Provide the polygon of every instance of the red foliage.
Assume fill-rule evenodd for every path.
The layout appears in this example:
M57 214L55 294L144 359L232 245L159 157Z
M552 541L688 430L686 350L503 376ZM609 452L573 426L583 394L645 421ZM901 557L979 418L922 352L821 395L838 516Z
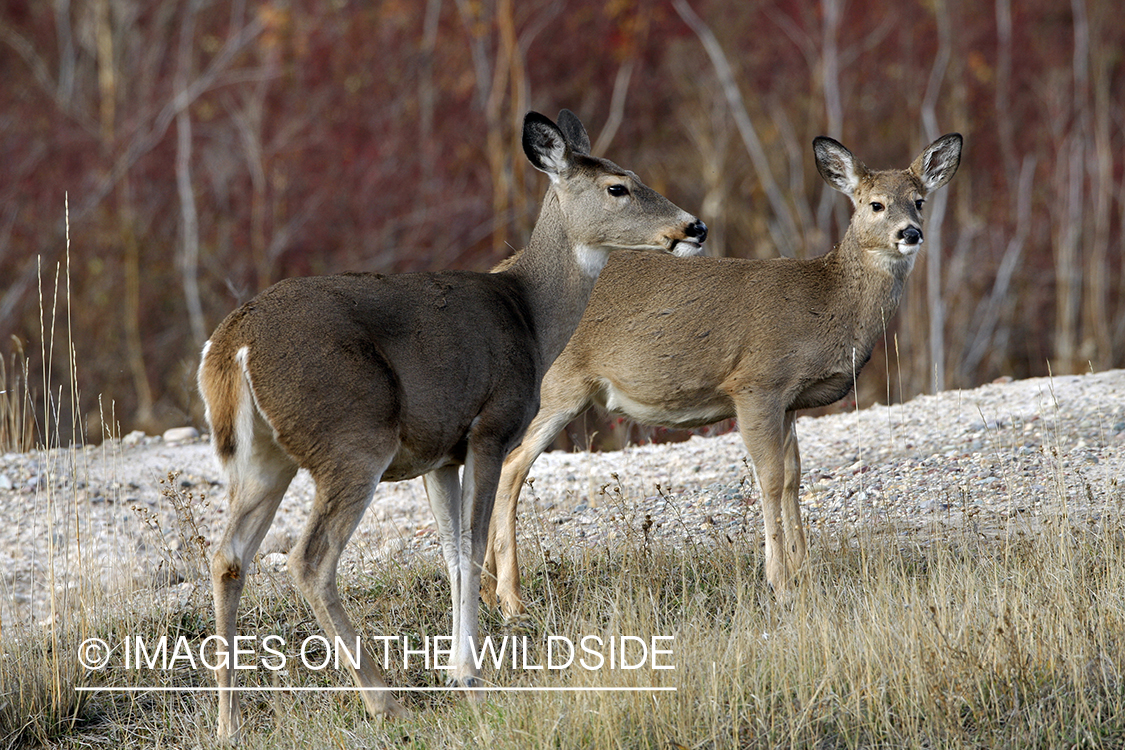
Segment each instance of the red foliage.
M609 114L620 68L632 63L623 120L605 155L628 165L682 206L702 212L733 255L773 254L767 227L774 220L706 53L670 2L547 0L467 4L414 2L209 4L197 14L174 0L115 2L105 18L93 1L74 0L62 25L52 3L8 2L0 10L0 153L6 169L0 193L0 337L16 336L39 351L38 257L48 277L64 254L63 195L71 199L71 304L84 412L96 412L97 393L113 400L124 430L201 420L191 378L197 354L182 286L183 198L177 188L176 96L202 80L190 103L192 189L199 222L199 285L208 330L240 302L281 277L358 268L388 272L450 267L484 269L497 260L503 243L518 246L532 222L543 183L524 163L516 135L522 108L577 110L596 139ZM834 134L873 166L896 166L927 142L920 112L940 45L939 14L948 12L950 56L935 109L941 128L966 134L966 159L952 188L943 253L947 385L971 385L1004 374L1043 374L1047 357L1102 367L1125 365L1121 263L1125 137L1122 131L1125 33L1109 0L1086 2L1087 27L1076 23L1072 5L1043 0L1011 3L1011 43L1005 44L996 12L1007 0L984 6L947 0L886 4L872 0L748 3L737 0L693 0L725 50L770 163L816 253L840 230L808 226L824 189L812 168L808 142L826 129L825 59L835 44L843 130ZM903 341L904 398L928 384L924 271L918 270L897 328ZM999 267L1020 227L1017 190L1024 163L1035 168L1019 268L1007 289L993 288ZM502 32L508 7L520 50L505 62ZM1060 238L1079 221L1077 261L1059 254ZM1056 283L1073 263L1080 264L1077 288ZM1082 311L1064 332L1059 311L1072 304ZM971 354L978 332L988 344L985 356ZM179 43L185 28L192 29L186 57ZM995 292L1001 304L994 311L982 302ZM828 10L843 7L837 29Z

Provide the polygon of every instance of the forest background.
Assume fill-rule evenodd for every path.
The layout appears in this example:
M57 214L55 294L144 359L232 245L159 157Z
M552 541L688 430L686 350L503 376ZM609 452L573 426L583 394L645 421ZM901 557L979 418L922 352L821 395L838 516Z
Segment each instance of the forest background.
M903 167L933 139L950 130L965 134L966 150L958 178L928 201L925 247L899 311L859 386L861 402L895 400L995 379L1098 370L1125 365L1125 29L1116 0L772 0L384 0L373 2L338 0L10 0L0 5L0 348L8 399L28 401L27 418L44 424L43 408L84 415L75 437L97 442L108 429L157 431L179 424L204 425L193 378L202 342L229 311L281 277L355 270L394 272L452 268L484 270L526 242L546 183L521 155L520 124L526 110L574 109L588 126L598 154L624 165L710 226L707 253L742 257L813 256L825 253L847 224L850 206L817 177L809 143L818 134L834 136L873 168ZM79 388L67 384L70 340ZM10 445L25 428L7 420ZM52 323L66 313L65 334Z

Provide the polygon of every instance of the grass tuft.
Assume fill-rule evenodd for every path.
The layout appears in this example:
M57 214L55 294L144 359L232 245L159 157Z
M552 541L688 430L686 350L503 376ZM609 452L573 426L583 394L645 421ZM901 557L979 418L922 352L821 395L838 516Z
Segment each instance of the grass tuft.
M927 746L932 747L1113 747L1125 742L1125 595L1125 530L1118 519L1100 525L1046 529L1004 549L980 549L954 534L936 540L888 526L852 540L818 538L796 594L780 605L765 590L758 543L738 540L711 548L674 548L645 539L639 531L620 546L531 561L525 592L529 608L538 618L528 629L508 631L494 612L484 613L483 634L525 634L533 647L527 663L542 665L545 636L671 635L672 670L486 668L485 677L502 686L607 687L671 686L676 692L493 693L482 706L442 692L401 694L416 716L404 722L378 724L367 719L354 693L246 694L247 747L293 747L362 743L376 746L530 748L582 747L695 748ZM214 695L152 694L128 697L107 693L52 702L57 680L49 665L68 669L63 685L152 684L152 675L119 670L81 675L51 654L52 643L41 638L7 657L0 668L6 686L15 675L26 675L14 699L38 716L21 737L66 746L109 747L132 741L174 746L212 746ZM342 583L342 595L365 636L447 634L447 583L437 560L405 557L368 568ZM243 634L276 633L293 644L320 633L312 614L283 577L266 570L252 577L238 627ZM94 620L94 631L111 641L139 635L151 643L163 635L200 642L213 631L211 608L198 600L122 615L107 605ZM244 685L350 686L346 671L310 671L297 665L282 675L261 670L242 675ZM394 664L386 676L396 686L438 686L442 676L431 669ZM154 672L163 685L210 686L212 677L205 669ZM11 733L16 713L5 707L3 730ZM65 652L77 644L63 636L57 646Z

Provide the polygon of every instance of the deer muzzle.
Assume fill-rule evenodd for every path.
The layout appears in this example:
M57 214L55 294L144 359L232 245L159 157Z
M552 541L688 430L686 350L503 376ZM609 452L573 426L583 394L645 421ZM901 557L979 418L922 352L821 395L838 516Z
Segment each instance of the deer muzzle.
M923 241L923 235L921 229L913 225L909 225L898 232L898 248L900 252L904 254L913 252L917 250Z
M672 248L673 254L679 257L685 257L698 254L701 250L708 233L707 225L700 220L696 219L683 230L685 236L674 241Z

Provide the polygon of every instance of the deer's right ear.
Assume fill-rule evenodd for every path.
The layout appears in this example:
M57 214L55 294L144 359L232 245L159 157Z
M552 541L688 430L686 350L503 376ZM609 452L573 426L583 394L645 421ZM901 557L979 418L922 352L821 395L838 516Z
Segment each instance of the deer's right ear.
M561 130L547 117L532 111L525 116L522 143L526 156L535 168L547 174L553 182L558 180L561 173L570 165L571 155L565 138Z
M852 197L858 186L863 167L848 149L834 139L824 136L814 138L813 145L816 164L819 172L825 181L835 189Z

